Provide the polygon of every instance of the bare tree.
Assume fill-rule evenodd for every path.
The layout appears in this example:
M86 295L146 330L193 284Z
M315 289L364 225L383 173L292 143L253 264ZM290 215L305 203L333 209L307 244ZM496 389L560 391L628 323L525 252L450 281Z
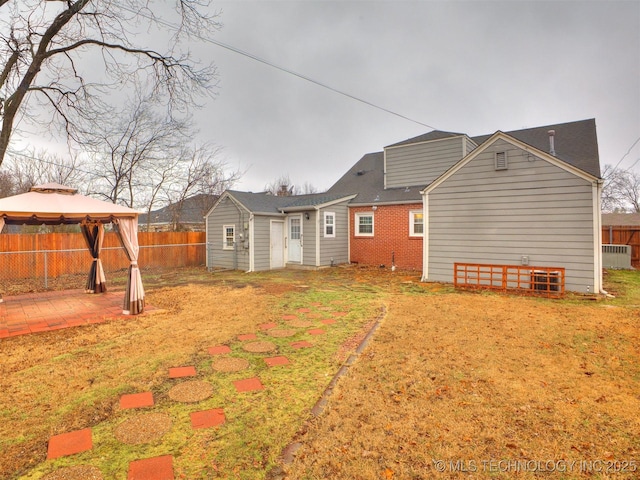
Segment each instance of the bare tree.
M139 98L136 102L132 102L129 110L123 112L110 123L96 124L92 130L83 133L82 140L85 150L89 150L95 167L94 182L95 193L112 202L124 204L132 208L148 200L151 187L151 197L155 198L167 179L174 175L183 144L187 142L190 123L161 115L154 108L153 103L149 99Z
M640 176L637 172L613 167L607 165L604 169L603 174L604 182L602 196L602 210L606 212L621 211L631 211L636 213L640 213Z
M289 196L303 194L308 194L317 193L318 189L308 182L306 182L300 187L293 184L288 174L284 174L271 182L265 185L264 190L272 195L281 196Z
M78 156L63 157L45 151L33 152L28 151L17 155L12 155L8 158L6 172L10 176L13 187L13 193L25 193L34 185L53 182L83 190L87 183L88 172L83 170Z
M146 0L79 0L55 1L29 0L0 0L3 15L0 20L0 115L2 122L0 133L0 166L4 158L18 120L44 123L59 122L69 141L75 141L85 125L96 123L109 109L106 102L110 94L137 85L157 97L165 97L169 112L183 111L196 103L197 96L211 88L215 75L213 65L198 69L187 50L181 51L182 42L220 28L215 16L207 14L208 0L175 0L175 15L178 25L163 52L141 46L154 31L172 28ZM153 44L158 46L158 39L153 37Z
M234 184L242 176L240 171L229 171L225 162L219 158L222 148L206 144L185 150L182 154L176 182L170 187L168 198L171 206L172 228L177 231L180 227L180 218L184 211L184 207L186 199L193 199L197 197L197 208L202 217L213 205L215 199Z

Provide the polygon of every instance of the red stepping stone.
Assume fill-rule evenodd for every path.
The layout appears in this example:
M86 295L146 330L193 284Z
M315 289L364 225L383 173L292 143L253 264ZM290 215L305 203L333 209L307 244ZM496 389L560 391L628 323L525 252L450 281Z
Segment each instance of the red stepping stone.
M333 312L332 315L338 317L347 315L347 312L341 311L337 311L339 312Z
M313 346L313 344L307 341L298 341L290 344L291 347L295 349L308 348Z
M242 334L237 336L238 340L243 341L251 340L255 340L257 339L257 335L255 333L252 333L248 334Z
M323 303L319 302L313 302L309 304L312 306L319 307L323 306Z
M271 367L273 366L286 365L290 363L287 357L283 356L275 356L277 357L264 358L265 363L269 366Z
M91 429L88 428L81 430L62 434L54 436L49 439L47 457L47 459L53 459L86 451L92 449L92 440Z
M333 324L337 322L335 319L323 319L325 320L321 320L321 323L328 325Z
M144 393L122 395L120 399L120 409L126 409L143 407L152 406L154 405L154 401L152 392L142 392Z
M282 318L284 320L295 320L299 318L297 317L299 316L290 314L288 315L283 315Z
M186 366L184 367L177 367L169 368L169 378L180 378L185 377L196 376L196 371L194 366Z
M207 428L220 425L225 422L225 417L224 412L222 408L218 408L209 410L190 413L192 428L196 429L199 428Z
M297 312L300 313L310 313L311 311L311 309L307 308L301 308L297 309Z
M225 345L219 345L221 346L216 346L208 348L208 353L211 355L215 355L231 353L231 349L229 346Z
M262 330L266 330L271 329L277 327L277 323L271 322L270 323L266 323L259 325L259 328Z
M321 335L325 333L326 332L322 329L309 329L307 333L311 335Z
M163 456L155 457L130 462L128 473L127 480L174 480L173 463L172 465L173 459L171 455L167 455Z
M264 389L263 385L258 377L254 377L252 378L235 381L233 382L235 387L238 392L244 392L260 390Z

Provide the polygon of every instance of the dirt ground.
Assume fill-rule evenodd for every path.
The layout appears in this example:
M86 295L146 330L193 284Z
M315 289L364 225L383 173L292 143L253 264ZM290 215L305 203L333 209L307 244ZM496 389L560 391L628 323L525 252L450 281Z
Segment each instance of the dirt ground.
M309 290L339 290L371 295L372 307L384 304L387 313L371 342L336 387L323 414L299 425L303 432L287 440L302 442L293 463L283 465L284 477L294 479L539 478L636 478L640 477L640 322L637 308L615 307L601 301L568 302L473 292L455 292L449 286L420 284L415 274L354 269L201 279L190 285L149 289L148 300L169 313L0 341L1 374L0 385L0 437L5 439L0 456L0 478L12 479L42 461L48 436L100 423L114 414L123 377L128 391L156 390L163 380L164 367L193 363L195 352L225 341L257 324L281 319L283 299L293 292L302 300ZM81 394L68 408L58 408L69 401L69 391ZM342 344L351 352L359 335Z

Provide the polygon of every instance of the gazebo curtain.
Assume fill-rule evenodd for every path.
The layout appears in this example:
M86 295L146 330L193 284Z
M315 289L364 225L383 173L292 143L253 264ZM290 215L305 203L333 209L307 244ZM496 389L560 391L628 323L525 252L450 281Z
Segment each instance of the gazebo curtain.
M82 233L93 259L86 285L86 293L101 293L107 291L104 271L100 257L100 252L104 237L104 227L102 223L83 223L80 225Z
M138 314L144 312L144 290L140 273L137 262L139 253L139 248L137 235L138 227L138 222L137 218L119 218L114 220L118 236L130 262L128 279L125 294L123 309L123 314Z

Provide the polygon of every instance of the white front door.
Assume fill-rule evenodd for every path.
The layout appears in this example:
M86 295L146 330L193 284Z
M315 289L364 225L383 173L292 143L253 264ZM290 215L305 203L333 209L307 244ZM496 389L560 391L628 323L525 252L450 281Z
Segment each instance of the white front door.
M271 221L270 230L270 269L284 268L284 222L280 221Z
M302 216L299 215L289 217L288 240L288 244L287 248L288 252L288 262L297 263L301 263L302 253Z

